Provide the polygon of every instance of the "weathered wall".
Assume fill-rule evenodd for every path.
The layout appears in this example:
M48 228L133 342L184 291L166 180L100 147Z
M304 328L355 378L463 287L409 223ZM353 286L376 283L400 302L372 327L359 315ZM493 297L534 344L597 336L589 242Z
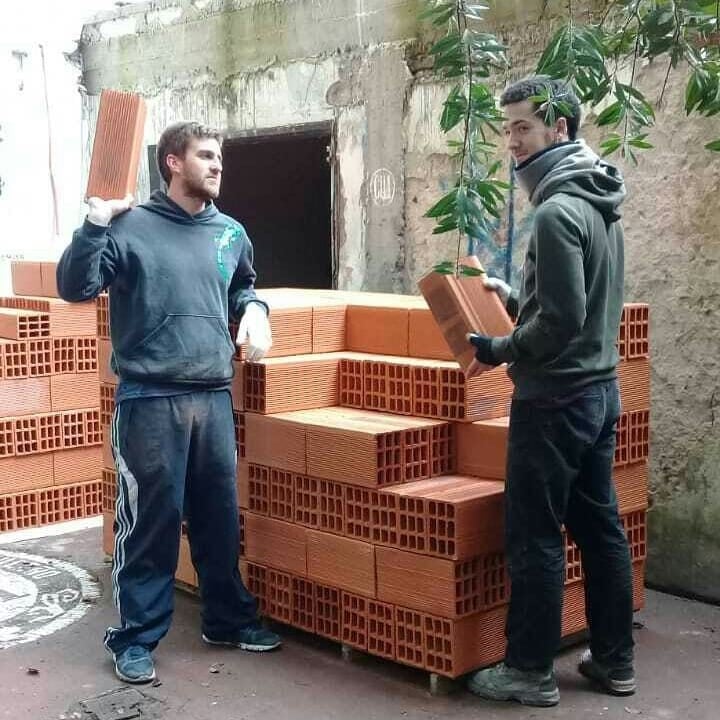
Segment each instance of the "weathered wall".
M91 137L99 89L105 86L138 90L146 96L150 108L145 140L152 144L167 123L180 118L200 118L234 134L317 121L334 121L336 177L335 216L339 287L414 292L416 280L434 263L455 254L455 238L431 236L433 223L422 214L453 181L453 170L437 122L445 89L429 75L418 38L417 0L181 0L126 7L83 29L84 79L88 94L84 115L86 137ZM640 167L624 166L629 190L626 212L627 299L651 303L652 385L651 509L649 578L663 586L720 599L720 433L714 419L720 412L720 258L718 185L720 160L702 148L704 140L720 136L720 120L686 119L682 110L684 78L681 70L673 80L651 137L657 148L642 157ZM558 23L566 3L515 0L500 2L495 26L511 47L513 66L507 80L529 73ZM531 219L526 203L517 196L515 266L520 266ZM639 81L651 98L658 95L666 67L653 66L640 68ZM507 231L503 223L498 232L499 247L480 249L493 267ZM600 135L588 123L584 134L595 145ZM578 19L600 2L576 8Z

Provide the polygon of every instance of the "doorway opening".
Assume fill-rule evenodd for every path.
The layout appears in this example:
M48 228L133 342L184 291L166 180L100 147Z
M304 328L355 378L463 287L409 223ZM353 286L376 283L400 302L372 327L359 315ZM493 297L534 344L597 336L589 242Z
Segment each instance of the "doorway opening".
M285 128L278 133L228 138L223 145L223 176L220 196L217 201L218 208L243 224L253 244L258 288L281 287L298 287L330 289L334 287L332 204L332 128L329 123L314 127Z

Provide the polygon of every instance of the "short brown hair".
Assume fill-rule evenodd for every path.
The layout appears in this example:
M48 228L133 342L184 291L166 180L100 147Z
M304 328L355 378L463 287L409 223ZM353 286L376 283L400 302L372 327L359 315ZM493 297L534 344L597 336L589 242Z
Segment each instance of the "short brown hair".
M180 157L184 157L191 139L196 138L200 139L213 138L222 146L222 136L219 131L197 122L191 121L181 121L170 125L162 132L158 141L156 152L156 159L159 171L166 183L170 185L171 174L166 161L168 155L174 155Z

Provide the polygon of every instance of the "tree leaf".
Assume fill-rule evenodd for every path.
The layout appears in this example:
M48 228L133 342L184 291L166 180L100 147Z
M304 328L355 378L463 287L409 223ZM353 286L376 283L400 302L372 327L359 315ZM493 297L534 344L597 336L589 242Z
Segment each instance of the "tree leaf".
M486 273L484 269L462 264L460 266L460 274L464 276L475 277L485 275Z
M718 139L713 141L706 144L705 147L707 149L716 152L720 152L720 139Z

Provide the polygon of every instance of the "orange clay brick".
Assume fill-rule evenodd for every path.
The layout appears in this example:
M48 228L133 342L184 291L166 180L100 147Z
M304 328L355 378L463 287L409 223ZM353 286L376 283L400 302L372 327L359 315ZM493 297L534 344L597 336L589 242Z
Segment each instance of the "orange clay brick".
M0 379L25 378L29 376L29 367L28 346L27 341L21 340L12 340L0 338Z
M45 377L32 378L6 379L0 380L0 417L8 417L50 412L51 408L50 377Z
M321 583L334 585L348 591L375 598L376 589L375 578L375 547L368 543L314 530L308 530L306 535L307 549L307 574L309 578Z
M117 198L123 198L128 194L135 195L138 169L142 148L146 108L145 102L141 96L137 94L105 89L101 94L86 192L86 198L96 196L106 200Z
M0 337L13 340L24 340L49 336L50 331L50 324L49 317L46 313L3 307L0 311Z
M14 294L22 296L29 295L42 295L41 263L30 261L11 261L11 268L12 288Z
M69 450L57 451L53 453L53 470L54 484L58 485L75 483L97 479L102 476L102 447L95 447L86 447Z
M53 410L70 410L87 408L99 405L98 397L99 383L97 375L93 373L87 373L79 374L75 373L67 375L54 375L50 377L51 393L51 404Z
M53 462L51 453L43 453L24 456L20 456L0 458L0 494L22 492L52 485L53 479Z

